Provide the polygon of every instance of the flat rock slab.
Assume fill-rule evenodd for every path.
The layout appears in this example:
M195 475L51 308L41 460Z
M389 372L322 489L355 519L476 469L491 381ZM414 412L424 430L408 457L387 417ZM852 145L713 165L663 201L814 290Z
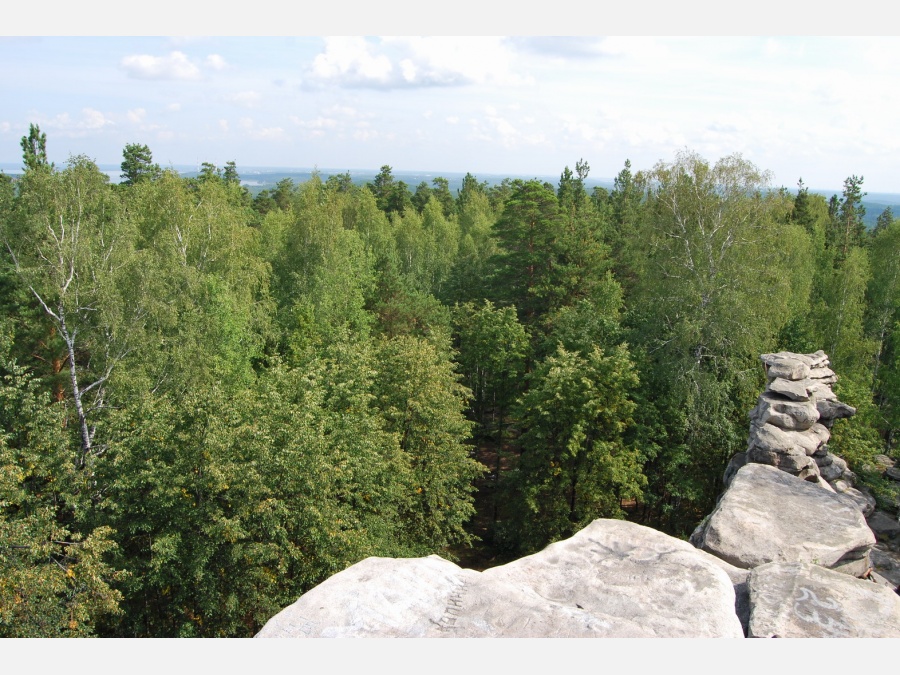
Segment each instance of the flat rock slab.
M803 362L810 367L820 367L829 365L829 359L824 351L818 350L817 352L809 354L802 354L784 351L776 353L761 354L760 358L765 364L769 366L783 359L789 359Z
M759 396L757 405L750 413L751 420L757 427L768 423L787 430L808 430L819 420L820 414L815 403L811 401L792 401L767 392Z
M775 378L767 385L767 391L784 396L789 399L799 401L806 401L810 400L810 395L803 381L793 381L780 378Z
M645 527L616 520L597 520L572 538L552 545L537 554L482 572L464 569L436 556L413 559L369 558L331 577L271 619L256 637L744 637L736 613L733 583L721 565L682 541Z
M857 579L807 563L770 563L756 568L751 572L748 584L749 590L750 613L748 637L780 637L784 638L841 637L869 638L882 637L900 638L900 596L883 586L867 580Z
M876 541L860 510L852 499L798 478L771 466L749 463L739 470L700 533L693 539L700 548L740 568L753 568L769 562L807 562L829 567L844 567L845 571L855 573L856 566L846 567L847 561L862 561Z

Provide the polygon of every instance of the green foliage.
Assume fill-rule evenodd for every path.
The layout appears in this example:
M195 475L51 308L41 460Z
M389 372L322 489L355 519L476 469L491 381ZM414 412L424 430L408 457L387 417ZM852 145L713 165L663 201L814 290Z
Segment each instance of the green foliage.
M78 518L88 504L84 496L90 493L89 476L76 468L78 452L73 450L64 427L65 413L60 405L50 405L48 396L40 391L39 383L7 356L9 345L4 334L0 339L0 464L0 637L73 637L94 635L96 622L106 615L120 614L119 603L123 596L111 586L126 575L108 565L109 554L115 547L108 527L85 528Z
M68 401L73 405L72 415L81 432L82 462L89 462L98 449L94 447L94 414L103 409L108 382L115 368L135 346L140 330L142 308L139 303L122 295L137 264L133 249L133 226L104 174L86 157L73 157L63 172L29 172L23 179L14 212L3 225L3 236L17 274L43 311L43 318L62 342L62 350L68 371ZM62 364L55 361L53 370L59 373Z
M468 302L454 308L453 318L459 353L457 359L464 382L473 393L472 406L478 423L485 424L485 416L489 409L497 414L498 421L502 426L504 410L508 410L519 390L519 383L524 372L529 348L529 339L526 330L518 321L515 307L497 308L486 299L481 307Z
M122 538L123 564L135 572L125 586L126 619L111 628L115 634L185 636L252 635L273 613L324 578L369 555L409 555L412 550L398 530L398 501L405 505L407 468L393 435L382 428L369 391L375 376L370 364L355 351L341 350L324 359L314 357L295 369L275 367L254 387L229 396L218 388L193 392L183 403L167 398L151 398L117 421L119 433L109 471L118 476L107 507Z
M441 550L454 544L471 542L471 536L465 531L465 524L474 514L472 482L485 468L471 457L467 442L473 425L463 417L471 393L459 383L447 345L410 336L401 336L393 339L380 341L377 348L377 360L380 365L375 384L377 404L385 416L387 430L396 434L410 468L408 488L411 499L400 515L408 538L423 551Z
M366 556L450 555L473 541L474 487L483 473L470 438L497 457L495 480L483 484L494 508L493 544L528 552L574 532L596 517L629 517L684 535L712 508L727 459L746 445L747 414L764 382L759 353L826 349L840 378L835 392L859 412L836 426L830 443L885 500L891 496L868 468L877 452L895 453L900 417L900 229L890 213L881 214L875 236L862 234L862 178L849 177L841 199L768 189L768 175L736 155L712 164L688 151L644 174L626 162L612 190L586 191L587 161L563 170L559 185L508 179L491 188L468 173L454 201L445 178L421 184L413 197L386 165L368 187L354 187L349 173L296 186L286 178L251 201L234 164L204 164L197 179L158 170L146 145L127 144L122 169L126 188L114 187L88 158L75 157L59 172L46 162L46 138L34 124L23 144L26 173L14 181L0 173L0 524L0 636L250 636L271 616L309 588Z
M162 173L160 167L152 162L152 153L147 145L134 143L126 145L123 151L123 160L121 164L121 184L126 185L133 185L145 180L154 180L159 178Z
M192 186L168 171L157 181L142 183L128 191L126 205L137 224L138 267L128 288L134 305L142 309L145 348L131 351L129 375L134 384L162 391L181 391L218 382L234 386L252 382L254 360L260 357L270 331L269 266L259 254L261 231L248 226L249 209L233 201L230 187L219 181L208 181Z
M29 125L29 135L22 137L20 145L23 151L23 167L26 172L30 171L49 170L53 170L53 165L48 162L46 147L46 134L41 132L39 126L33 123Z
M854 175L847 178L844 182L844 189L836 210L832 211L832 220L828 232L827 245L835 250L835 260L839 263L845 259L852 248L864 244L866 236L866 228L864 222L865 210L861 199L867 194L862 191L863 178Z
M552 541L567 537L598 517L621 517L620 500L639 497L646 480L642 474L639 453L625 442L625 434L631 424L635 405L629 394L638 382L626 347L622 346L607 354L595 347L585 356L560 348L538 366L530 377L531 386L522 400L522 423L526 430L521 439L523 452L513 478L517 507L510 516L516 542L523 551L537 550Z
M496 296L502 301L517 307L525 324L530 326L552 306L557 280L557 259L555 245L560 229L557 198L552 188L536 180L515 182L513 192L507 201L502 215L494 227L494 233L500 245L500 250L493 260L496 269L494 283Z
M673 164L658 164L651 177L655 185L645 206L649 211L637 236L628 240L638 277L632 296L626 299L633 341L638 347L640 371L646 373L644 398L656 404L648 410L666 420L662 429L647 421L642 428L650 434L639 441L652 461L646 475L660 481L650 492L659 500L654 508L681 509L682 513L668 515L669 522L692 527L693 512L711 509L725 463L746 437L746 414L761 387L758 354L775 350L775 336L808 305L813 264L807 231L783 218L785 197L765 190L768 176L738 156L726 157L712 166L695 154L681 153Z

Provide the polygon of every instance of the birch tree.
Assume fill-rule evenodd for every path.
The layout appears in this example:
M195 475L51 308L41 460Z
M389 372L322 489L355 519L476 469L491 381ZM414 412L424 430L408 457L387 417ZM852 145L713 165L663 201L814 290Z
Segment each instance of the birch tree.
M13 214L3 225L3 241L16 271L64 344L70 399L79 433L81 449L77 464L83 466L104 449L95 443L95 414L107 404L107 388L114 369L133 350L141 325L141 308L134 298L123 298L122 289L133 285L133 257L131 231L114 192L109 189L108 178L86 157L73 157L64 171L28 170L21 182L20 193Z

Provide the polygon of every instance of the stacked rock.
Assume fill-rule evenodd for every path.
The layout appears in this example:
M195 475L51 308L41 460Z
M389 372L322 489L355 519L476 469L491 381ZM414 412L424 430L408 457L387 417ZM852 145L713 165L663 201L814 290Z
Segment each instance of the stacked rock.
M766 389L759 397L757 406L750 413L751 426L747 455L747 462L769 464L808 481L832 483L844 477L847 467L845 461L828 451L827 444L834 419L850 417L856 413L856 409L839 401L830 386L837 381L835 373L830 369L828 356L821 350L813 354L799 354L788 352L761 355L768 381Z
M834 420L854 416L856 409L838 400L831 387L837 380L827 355L821 350L811 354L784 352L761 355L767 377L767 385L750 414L750 431L747 451L733 457L725 473L724 480L726 487L740 468L748 463L767 464L833 491L841 492L853 498L866 516L874 509L874 498L855 489L855 476L842 458L830 452L827 445Z

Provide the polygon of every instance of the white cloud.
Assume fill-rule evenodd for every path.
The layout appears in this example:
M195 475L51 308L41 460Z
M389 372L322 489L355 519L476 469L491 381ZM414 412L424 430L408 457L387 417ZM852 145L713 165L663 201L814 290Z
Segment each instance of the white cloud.
M231 94L225 96L225 100L231 103L248 108L256 108L261 99L261 95L255 91L244 91Z
M526 83L531 80L513 72L514 52L501 38L469 37L385 37L373 42L361 37L347 38L326 38L324 51L316 56L309 71L308 81L315 84L335 84L341 86L389 89L414 87L453 86L472 84L496 84L505 85Z
M180 111L182 107L180 103L176 102L167 105L166 109L171 112L178 112Z
M882 73L888 71L892 71L896 72L898 64L900 61L900 45L895 38L872 38L866 40L868 47L863 54L863 58L868 65L877 71Z
M206 57L205 64L208 67L214 70L221 70L225 69L228 65L223 57L217 54L211 54Z
M361 117L362 115L359 111L352 107L335 104L323 110L323 114L330 116L352 118Z
M329 129L335 129L338 125L338 121L334 119L320 116L311 120L304 120L296 116L290 116L290 120L296 125L306 129L316 129L320 130Z
M101 112L90 107L82 108L80 119L74 119L67 113L61 113L50 119L39 120L40 124L49 129L57 130L70 137L83 137L90 131L96 131L108 126L113 126L114 122L108 118Z
M223 119L218 120L218 124L221 130L225 132L228 132L229 128L229 124L227 120Z
M145 54L128 56L122 59L121 66L129 76L138 79L165 80L197 80L200 76L200 69L188 59L187 55L179 51L173 51L167 56L159 57Z
M0 123L0 133L6 133L10 131L11 127L10 123L8 122L4 122Z
M249 135L256 140L267 140L272 141L285 140L287 137L282 127L267 127L266 128L254 129L249 132Z
M458 124L459 120L459 117L455 116L450 116L445 118L445 121L449 124L454 125Z
M365 142L377 139L381 137L380 133L374 130L370 129L360 129L353 133L354 140Z
M250 139L267 141L286 140L287 138L283 128L279 127L257 127L254 120L249 117L244 117L239 120L239 125Z
M105 117L102 112L89 108L83 108L82 113L84 118L82 123L84 128L89 129L99 129L105 126L114 124L113 122Z
M513 122L496 114L496 110L492 106L488 106L486 116L481 120L470 120L474 138L480 141L499 144L508 149L513 149L523 146L533 146L544 145L548 142L546 136L542 133L525 134Z
M146 115L146 110L142 108L138 108L129 110L126 114L128 120L136 124L138 124L142 122Z
M349 85L388 85L393 67L388 56L374 54L370 43L361 37L330 37L325 39L325 51L315 57L311 69L313 78L322 82L333 81Z

